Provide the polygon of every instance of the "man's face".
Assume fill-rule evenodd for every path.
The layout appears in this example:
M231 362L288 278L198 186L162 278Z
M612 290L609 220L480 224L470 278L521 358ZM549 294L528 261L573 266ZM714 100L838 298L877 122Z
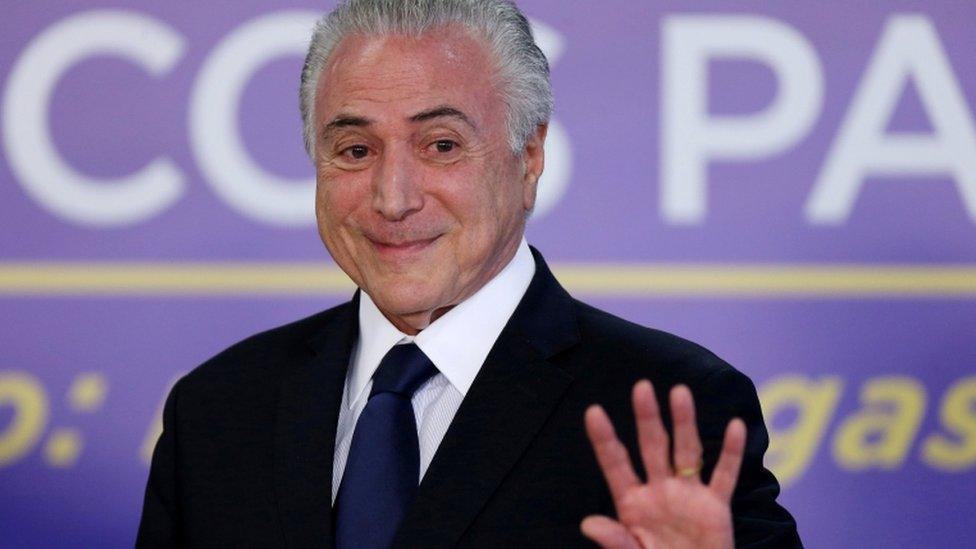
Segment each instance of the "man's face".
M503 268L518 247L524 227L525 214L534 205L536 181L542 170L545 128L540 128L521 156L512 153L507 139L506 110L496 87L493 60L487 48L461 28L433 30L418 38L402 36L373 37L349 36L339 43L319 82L315 102L317 191L316 208L320 236L336 262L400 329L414 334L452 306L470 296Z

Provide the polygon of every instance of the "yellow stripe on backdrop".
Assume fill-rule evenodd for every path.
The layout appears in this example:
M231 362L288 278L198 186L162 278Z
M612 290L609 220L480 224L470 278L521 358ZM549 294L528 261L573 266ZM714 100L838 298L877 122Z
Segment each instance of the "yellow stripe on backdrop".
M794 264L605 264L554 264L555 275L570 291L580 295L616 297L859 298L976 298L976 265ZM270 296L347 295L355 288L344 273L333 265L313 262L295 263L192 262L172 263L114 263L0 262L0 296Z

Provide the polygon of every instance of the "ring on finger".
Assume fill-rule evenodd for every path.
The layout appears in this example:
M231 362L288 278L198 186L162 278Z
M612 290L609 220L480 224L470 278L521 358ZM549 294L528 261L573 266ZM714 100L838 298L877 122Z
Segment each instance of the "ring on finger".
M691 478L697 476L700 472L702 468L703 464L700 460L695 466L678 468L676 471L676 476L683 478Z

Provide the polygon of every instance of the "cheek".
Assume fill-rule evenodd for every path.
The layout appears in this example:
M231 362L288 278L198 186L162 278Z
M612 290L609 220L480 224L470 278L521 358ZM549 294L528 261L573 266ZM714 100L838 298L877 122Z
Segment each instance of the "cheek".
M348 193L335 188L334 182L333 187L324 190L318 189L316 195L316 212L318 231L321 239L335 260L341 264L346 257L351 253L349 238L349 224L352 213L351 206L354 202Z
M356 185L332 180L327 182L321 181L317 184L316 197L316 212L320 226L324 225L335 228L341 227L353 212L357 204L362 204L362 199L356 195Z
M490 202L491 195L483 186L476 183L477 179L459 178L447 182L439 187L436 197L436 202L444 211L444 216L451 218L452 222L456 224L462 239L469 240L483 231L491 223L496 213L495 205Z
M459 200L458 207L462 212L458 215L462 229L459 236L456 258L461 263L468 266L480 264L500 245L513 222L514 218L508 210L507 204L492 193L482 188L481 192L466 194L463 200Z
M491 237L514 219L521 215L522 207L522 190L511 183L514 179L507 173L508 166L500 165L489 165L470 170L460 170L437 184L440 203L462 224L465 239L480 240Z
M331 234L336 218L335 199L330 192L322 190L320 186L316 193L316 197L315 210L319 231L324 240L328 234Z
M491 178L483 185L482 208L489 216L486 221L497 230L505 230L514 221L524 218L523 194L521 186L517 183L517 179L507 169L508 165L496 166L497 171L493 173Z

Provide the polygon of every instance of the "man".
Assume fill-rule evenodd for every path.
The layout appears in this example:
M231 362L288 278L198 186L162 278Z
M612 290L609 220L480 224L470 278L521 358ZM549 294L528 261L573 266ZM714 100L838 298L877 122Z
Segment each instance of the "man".
M351 302L236 344L179 381L169 397L147 489L138 545L404 547L577 546L596 542L606 547L727 547L733 545L795 546L800 544L792 517L774 502L779 486L761 462L767 441L754 389L749 380L706 350L674 336L634 325L573 300L556 282L539 253L529 249L522 236L544 165L543 147L551 106L547 64L518 9L503 0L350 0L317 25L303 73L301 93L306 142L317 171L316 210L321 237L333 258L360 288Z

